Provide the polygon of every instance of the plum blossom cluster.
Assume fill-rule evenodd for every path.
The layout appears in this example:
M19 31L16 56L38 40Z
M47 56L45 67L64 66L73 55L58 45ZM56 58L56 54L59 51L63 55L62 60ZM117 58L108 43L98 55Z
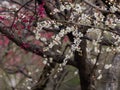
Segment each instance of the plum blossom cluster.
M64 36L71 32L73 32L72 33L74 37L74 41L71 45L72 51L76 51L74 50L80 51L80 49L79 44L81 43L81 39L79 38L83 37L83 35L78 29L78 25L79 25L91 26L92 27L88 29L87 32L88 37L90 38L93 39L92 42L89 43L89 41L86 43L94 45L91 48L88 44L88 47L86 49L88 53L91 53L92 49L97 54L101 52L103 52L99 50L99 43L102 42L103 36L107 34L101 31L104 31L104 27L109 27L114 29L116 26L120 21L116 16L111 14L106 17L100 12L94 9L93 8L94 13L92 17L91 16L90 14L82 13L87 10L87 8L84 3L76 4L78 3L64 2L60 2L60 8L54 8L54 10L50 13L53 14L53 15L57 13L64 12L64 10L70 10L71 12L68 22L73 22L73 26L69 26L69 25L63 29L61 29L59 33L52 36L52 40L49 44L47 48L46 46L44 50L46 51L53 47L55 45L61 45L61 42ZM61 23L58 24L57 22L51 20L49 21L38 22L38 27L37 25L36 29L34 33L35 33L36 39L42 39L40 33L43 27L51 28L52 25L57 26L55 27L59 28L59 25L65 25ZM112 36L117 41L114 43L118 46L117 48L119 52L119 41L120 43L119 34L118 36L114 35L110 35L110 37ZM112 12L113 11L117 11L118 9L114 6L113 6L114 8L111 7ZM107 49L106 47L106 51L109 52L112 50L108 47ZM92 32L95 36L92 38L91 38L91 34ZM106 31L107 33L110 31ZM46 39L43 40L46 41ZM94 18L95 20L92 19ZM92 26L90 25L92 24ZM89 36L90 34L90 37Z
M71 13L69 21L73 21L77 15L78 16L79 16L78 19L77 23L80 24L78 23L85 24L90 24L90 20L86 18L88 18L90 17L86 14L82 14L82 10L83 11L86 9L84 5L79 4L75 4L68 2L61 2L60 5L60 9L55 8L51 13L51 14L55 14L59 12L66 10L64 9L68 10L72 10L72 13ZM81 37L83 36L82 33L77 30L78 29L77 26L68 26L65 28L60 30L60 32L56 35L52 36L52 41L45 50L49 50L50 47L51 49L54 45L58 45L61 44L61 40L62 40L64 36L71 32L73 33L73 36L75 36L74 41L71 47L72 47L73 51L78 50L79 52L80 48L79 45L81 41L80 38ZM38 22L38 26L37 26L35 31L34 31L36 38L37 39L41 39L40 31L41 31L43 27L50 28L51 28L51 25L56 25L57 29L58 28L60 24L57 23L51 20L52 21L50 21L46 20L48 21ZM80 13L81 15L80 17L79 15ZM42 24L43 23L45 24ZM61 24L62 26L62 23Z
M58 12L64 11L65 9L70 10L72 9L74 12L74 14L78 14L75 12L81 13L82 13L82 12L85 8L86 7L81 7L81 5L76 3L77 4L75 4L68 2L63 2L65 3L60 3L60 9L54 8L53 12L50 14L56 14Z
M72 51L79 51L80 53L80 47L79 46L82 40L79 38L83 37L83 34L82 33L77 30L79 29L77 29L72 32L72 33L75 38L74 37L74 41L71 47Z
M37 25L36 29L33 31L35 33L35 37L37 40L41 39L41 34L40 34L43 30L42 31L43 27L50 28L51 24L55 22L53 21L48 21L50 20L46 21L38 22Z
M52 49L54 45L61 45L62 40L65 36L66 35L74 30L74 27L72 25L71 27L67 27L64 29L60 30L60 31L57 35L53 35L52 38L52 42L50 42L50 43L47 48L46 46L44 50L46 51L50 49L51 47Z
M10 10L18 10L18 6L14 4L12 4L6 0L1 2L1 7L6 8L6 7Z

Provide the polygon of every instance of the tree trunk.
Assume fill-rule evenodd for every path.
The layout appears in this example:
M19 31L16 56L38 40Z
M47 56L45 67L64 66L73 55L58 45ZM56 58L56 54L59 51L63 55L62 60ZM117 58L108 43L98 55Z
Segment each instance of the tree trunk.
M77 64L77 67L79 71L79 75L80 81L81 90L93 90L91 86L92 86L92 83L93 81L89 75L90 70L89 66L86 65L88 65L86 61L87 56L86 51L86 40L82 40L81 44L80 45L82 51L81 55L79 52L75 51L74 55L76 55L74 57Z

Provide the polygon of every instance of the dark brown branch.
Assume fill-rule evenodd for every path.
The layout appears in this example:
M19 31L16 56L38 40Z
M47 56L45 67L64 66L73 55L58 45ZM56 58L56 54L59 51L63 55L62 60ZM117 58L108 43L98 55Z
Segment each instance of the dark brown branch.
M32 44L27 43L29 42L24 41L18 36L16 36L18 35L14 33L14 34L11 32L12 31L7 28L4 28L4 29L0 27L0 32L6 36L9 37L7 38L14 42L19 46L25 50L29 52L29 51L37 54L38 55L43 56L43 52L42 47Z
M50 50L45 52L43 51L43 47L41 46L39 46L35 44L28 43L27 41L23 40L22 39L22 38L18 36L15 32L11 32L13 31L8 28L1 28L0 26L0 32L5 35L8 39L12 41L17 45L26 51L31 52L43 57L45 55L48 57L52 57L54 62L61 63L62 63L64 58L65 58L65 56L61 56L61 55L54 52ZM76 65L71 59L67 61L69 62L66 64L71 65L76 66Z

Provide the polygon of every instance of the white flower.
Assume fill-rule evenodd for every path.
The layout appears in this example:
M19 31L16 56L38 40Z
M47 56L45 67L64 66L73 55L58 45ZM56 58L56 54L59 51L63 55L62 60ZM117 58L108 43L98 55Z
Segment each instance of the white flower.
M43 64L45 64L46 66L47 62L46 59L45 61L44 59Z
M62 30L58 35L61 37L63 37L65 33L64 34L64 30Z
M53 10L53 14L58 13L56 12L61 12L56 8Z
M55 50L59 53L63 53L59 50Z
M65 31L69 32L74 31L74 27L66 27L66 30Z
M97 78L99 81L102 77L102 74L100 74Z
M93 40L92 43L94 46L97 46L97 41Z
M61 4L60 7L60 11L64 11L64 9L66 9L64 5Z
M104 15L103 17L102 13L94 13L94 15L97 21L103 21L104 19Z
M111 50L109 46L107 49L106 47L106 52L111 52Z
M103 67L106 69L108 69L112 67L112 64L107 64Z
M35 37L37 41L38 40L39 40L40 37L37 33Z
M98 53L101 51L95 46L94 49L95 52Z
M76 71L75 70L74 75L77 75L78 73L78 71Z
M54 75L53 79L54 77L54 79L57 78L57 75Z
M32 88L29 86L26 88L30 90Z
M78 34L79 37L83 37L83 35L80 31Z
M64 67L67 63L67 61L64 61L62 64Z
M53 62L53 58L49 58L50 63L52 63Z
M51 43L49 44L49 48L51 48L55 45L52 43Z
M44 52L49 50L49 48L48 47L44 47L43 50Z
M47 77L48 76L51 74L47 73Z
M63 71L63 68L62 67L57 69L59 69L59 71Z
M98 70L98 73L101 73L102 70Z
M33 81L33 79L29 78L28 81Z
M75 10L79 13L83 12L82 11L82 6L81 8L80 4L76 4L75 6Z
M113 13L118 10L118 8L114 6L112 6L110 7L111 11L112 13L113 11Z
M10 5L8 1L3 1L2 4L4 6L8 6L9 8Z
M40 38L41 40L42 41L46 42L47 40L47 39L43 37L44 38Z
M117 48L116 46L116 51L119 52L120 52L120 46L118 46Z
M96 59L94 58L95 59L91 59L91 61L94 65L96 63Z
M71 50L74 51L76 50L75 44L72 44L71 46Z
M91 50L92 49L87 47L86 50L89 54Z
M31 75L32 73L33 72L28 72L28 75Z
M35 72L39 72L39 69L36 69Z
M17 9L17 6L16 5L12 5L11 8L16 9Z
M71 57L68 55L64 56L68 59Z
M59 35L56 35L55 40L58 41L61 39Z

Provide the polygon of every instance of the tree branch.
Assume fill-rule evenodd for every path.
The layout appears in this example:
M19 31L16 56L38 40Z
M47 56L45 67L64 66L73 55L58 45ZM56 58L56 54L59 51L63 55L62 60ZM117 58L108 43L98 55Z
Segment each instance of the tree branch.
M29 52L31 52L43 57L44 57L45 54L47 57L52 57L54 62L61 63L64 61L62 60L66 57L63 55L57 54L54 52L50 50L45 52L44 51L42 46L39 46L35 44L30 43L26 42L28 41L22 40L22 38L18 36L15 32L13 34L12 30L11 30L8 28L4 28L0 27L0 32L5 35L8 39L12 41L17 45L23 49ZM70 65L76 66L76 64L70 59L69 59L67 64Z

